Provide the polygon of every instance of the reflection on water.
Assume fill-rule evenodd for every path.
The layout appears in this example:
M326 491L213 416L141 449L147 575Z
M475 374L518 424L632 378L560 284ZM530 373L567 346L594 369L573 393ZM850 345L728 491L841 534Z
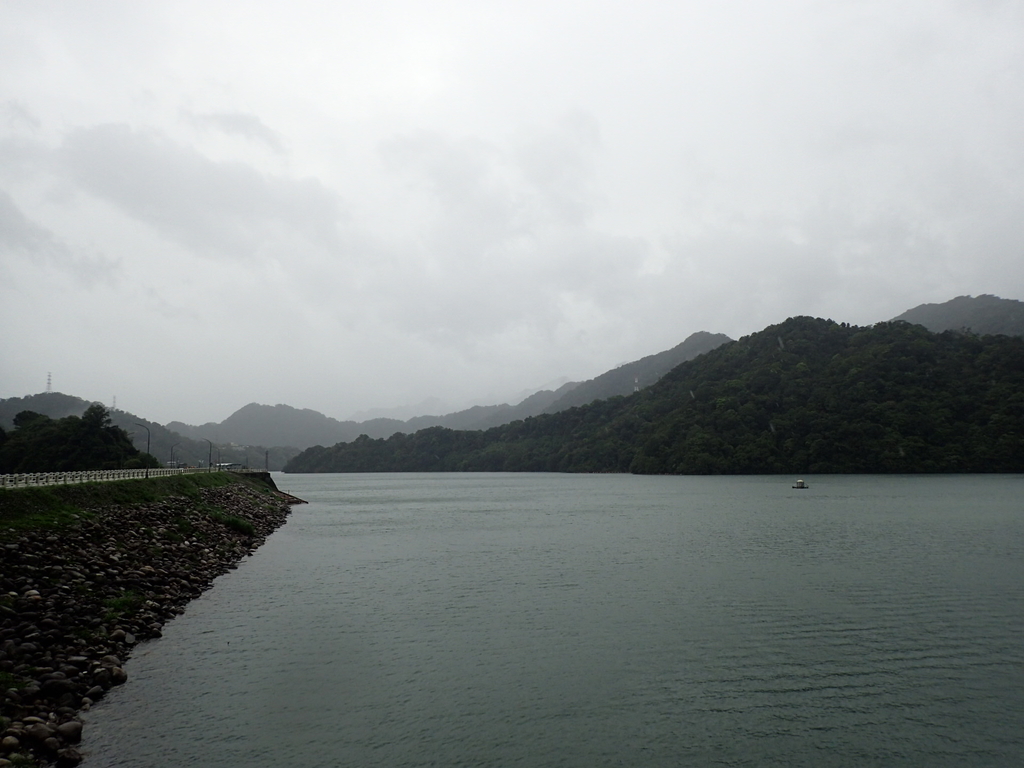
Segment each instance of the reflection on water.
M127 666L131 680L87 715L85 768L108 766L311 766L726 766L1001 765L1024 764L1024 516L1019 499L1024 477L816 477L810 491L793 491L791 478L496 475L281 475L279 487L310 501L251 558L167 626L164 638L141 647Z

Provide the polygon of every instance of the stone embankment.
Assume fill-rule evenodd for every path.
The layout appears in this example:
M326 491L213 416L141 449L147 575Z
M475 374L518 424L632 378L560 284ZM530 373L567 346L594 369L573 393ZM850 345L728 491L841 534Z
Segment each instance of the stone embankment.
M161 636L162 626L211 585L214 580L260 546L268 535L284 523L295 498L259 490L246 482L202 490L200 502L179 497L142 505L110 507L83 515L69 528L12 534L0 544L0 766L56 763L60 768L77 765L83 759L75 745L81 740L82 724L77 715L127 678L123 666L137 642Z

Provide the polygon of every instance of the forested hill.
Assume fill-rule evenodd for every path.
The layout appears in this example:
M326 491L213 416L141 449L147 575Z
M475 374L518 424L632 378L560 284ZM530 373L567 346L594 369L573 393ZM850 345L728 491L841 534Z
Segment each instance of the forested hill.
M55 420L45 415L30 411L22 411L13 420L15 429L9 434L0 428L0 473L66 472L105 469L157 467L158 463L152 455L140 453L134 446L127 432L112 424L109 414L101 404L93 404L80 416L70 415Z
M378 440L362 437L351 443L307 449L285 466L289 472L434 471L539 471L673 473L1024 472L1024 339L1002 336L979 337L949 332L934 335L923 327L895 321L864 328L800 316L723 346L675 368L655 384L641 392L473 433L434 428Z

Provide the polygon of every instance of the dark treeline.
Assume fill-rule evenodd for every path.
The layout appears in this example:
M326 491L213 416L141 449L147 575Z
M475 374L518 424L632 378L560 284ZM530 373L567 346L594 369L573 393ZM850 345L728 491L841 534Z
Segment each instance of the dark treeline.
M645 391L477 432L433 428L376 440L364 436L351 443L309 448L286 465L288 472L485 471L630 472L648 474L783 473L1024 472L1024 339L1002 336L978 336L949 332L935 335L922 327L896 321L865 328L800 316L719 348L679 366Z
M0 428L0 473L55 472L108 469L156 467L158 463L153 457L136 449L125 430L112 425L109 414L101 404L94 404L87 409L81 417L72 416L56 419L30 411L22 411L14 417L15 430L8 433Z

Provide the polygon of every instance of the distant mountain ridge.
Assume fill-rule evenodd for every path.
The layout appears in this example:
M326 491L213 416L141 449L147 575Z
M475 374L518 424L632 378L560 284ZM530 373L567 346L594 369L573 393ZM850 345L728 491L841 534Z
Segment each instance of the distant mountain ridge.
M372 438L386 438L397 433L410 433L437 426L461 430L484 430L545 413L553 413L597 400L632 393L634 389L647 387L677 365L732 340L727 336L700 331L693 334L674 348L619 366L586 382L569 382L554 390L540 390L516 405L504 404L479 406L439 416L418 416L404 421L390 418L377 418L361 422L334 419L316 411L279 404L274 406L251 403L238 410L222 422L192 426L177 421L169 423L168 427L191 438L243 444L265 444L270 440L277 444L304 449L317 445L333 445L339 442L349 442L364 434Z
M348 416L344 421L362 422L381 418L388 419L405 420L423 415L438 415L451 411L442 400L436 397L430 397L416 404L399 406L387 408L379 407L370 408L362 411L358 411Z
M358 433L352 434L356 422L342 422L311 409L301 409L282 404L272 406L253 403L248 403L221 422L209 422L195 427L176 421L169 422L168 427L190 438L251 445L265 444L265 438L272 435L274 444L289 445L300 448L327 440L337 441L353 439Z
M362 421L334 419L316 411L281 404L272 406L249 403L220 423L210 422L196 427L174 420L165 427L123 411L110 411L114 423L139 436L136 421L150 427L153 453L161 462L169 460L172 448L176 459L195 464L209 459L210 449L206 439L221 447L221 459L261 465L270 451L270 468L280 468L286 459L311 446L351 442L364 433L372 438L386 438L398 432L410 433L436 426L460 430L484 430L543 414L551 414L650 387L678 365L731 341L728 336L700 331L673 348L617 367L585 382L569 382L557 388L537 391L517 404L479 406L439 416L427 415L408 419L378 418ZM960 296L941 304L922 304L892 319L919 325L933 332L967 330L978 335L1000 334L1024 337L1024 302L987 295ZM42 393L21 398L0 399L0 427L11 430L14 414L30 409L56 419L72 415L80 416L91 403L80 398L60 393Z
M968 330L976 335L993 335L1024 336L1024 302L984 294L976 297L965 295L940 304L922 304L901 314L893 319L923 326L933 332Z
M680 364L732 341L728 336L701 331L692 334L675 347L617 367L588 381L581 383L565 393L542 412L555 413L569 408L620 395L628 395L635 391L652 385L668 372Z
M287 461L298 453L298 449L277 444L253 443L238 445L212 438L214 445L210 445L201 437L181 434L178 430L157 423L123 410L112 409L108 411L112 423L133 435L133 444L140 450L146 450L148 438L150 453L164 464L172 460L195 466L205 465L208 461L233 462L254 467L268 466L273 470L280 470ZM70 416L80 416L94 403L76 396L55 392L45 392L23 397L0 399L0 428L11 431L15 415L23 411L33 411L56 420Z

